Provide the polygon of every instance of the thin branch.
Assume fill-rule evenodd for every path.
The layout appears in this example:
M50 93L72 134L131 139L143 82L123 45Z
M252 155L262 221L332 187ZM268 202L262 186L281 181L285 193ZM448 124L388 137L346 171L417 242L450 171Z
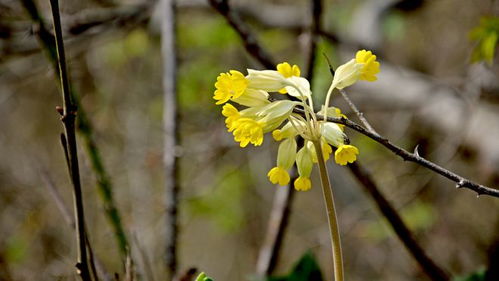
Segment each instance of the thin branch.
M87 256L84 215L83 199L82 195L78 163L75 122L76 116L76 107L72 101L70 93L69 86L62 35L60 18L58 0L50 0L54 26L54 32L56 36L56 45L60 78L61 78L63 105L63 114L62 121L65 129L65 133L67 141L70 164L71 176L73 187L74 207L75 211L76 237L78 248L78 254L76 267L78 273L83 281L89 281L91 280Z
M229 5L228 0L209 0L212 7L218 11L221 15L225 17L230 26L237 32L243 42L243 44L248 53L252 55L255 59L268 69L275 69L275 61L267 51L261 47L256 38L251 32L247 25L240 19L239 15L232 11Z
M43 167L38 167L39 172L41 176L50 195L56 204L56 205L64 219L71 229L76 230L76 228L74 220L71 216L71 212L64 202L61 195L56 187L54 182L47 171ZM103 276L105 280L109 280L108 275L104 270L104 268L101 262L94 255L87 234L86 237L86 244L89 255L89 259L91 260L91 266L94 278L94 280L99 280L98 273ZM61 143L64 143L65 139L61 139ZM64 149L65 153L66 155L66 149Z
M379 210L388 221L394 231L406 248L427 275L434 281L446 281L450 280L449 275L432 260L425 252L415 239L413 234L393 207L386 199L379 190L370 173L356 162L347 165L360 182L362 186L371 196L376 203Z
M398 237L426 274L434 281L447 281L450 279L449 275L432 260L425 252L415 239L414 236L397 212L379 190L370 173L362 166L359 163L355 162L348 165L349 168L360 182L364 188L369 193L381 212L387 220ZM349 106L358 117L362 124L373 134L379 135L370 124L354 103L349 98L345 90L341 89L340 93ZM334 72L328 59L329 68L334 77Z
M403 160L413 162L431 170L455 182L456 184L456 188L466 188L475 191L479 195L487 195L495 197L499 197L499 190L476 183L444 168L435 163L428 160L414 153L409 152L402 148L394 144L383 136L373 133L356 123L343 117L328 117L327 121L342 124L364 135L379 143L395 154L401 157ZM296 113L304 114L303 110L299 109L295 109ZM322 118L319 114L317 117Z
M322 0L310 0L311 5L312 15L311 14L312 21L310 33L310 37L309 46L307 57L307 71L305 77L307 80L312 81L313 76L315 67L317 40L318 42L318 35L320 34L321 26L321 18L323 7Z
M93 128L80 102L75 90L69 85L70 94L71 98L78 110L78 115L79 119L78 126L78 130L83 137L85 147L91 162L92 168L96 175L98 191L103 202L105 211L116 237L122 258L126 257L126 253L128 246L128 241L121 221L121 217L114 201L114 197L112 191L112 184L109 175L104 167L100 152L95 142L94 137ZM58 61L55 51L56 47L54 37L49 31L35 4L32 0L23 0L23 5L26 10L37 27L38 32L36 32L37 37L40 44L47 54L49 59L54 66L57 80L59 78ZM65 140L61 140L63 145L67 148L67 144ZM58 109L61 114L64 113Z
M364 116L364 115L350 99L347 94L345 90L341 89L339 91L343 98L347 103L351 109L352 109L359 119L364 126L368 130L372 133L377 134L378 136L378 134L370 124Z
M264 240L259 252L257 263L257 274L261 276L266 276L272 273L277 263L278 257L282 243L284 233L289 219L291 203L295 194L292 182L297 178L297 172L294 166L292 173L292 180L286 187L276 187L272 207L268 221Z
M160 5L162 22L161 23L161 50L163 66L163 74L162 78L163 84L163 120L164 138L163 155L165 179L165 184L166 232L165 236L166 242L166 256L167 275L166 280L173 280L177 271L177 251L178 229L178 211L179 183L178 179L179 171L179 162L177 150L179 135L179 121L177 91L177 63L176 40L176 0L161 0Z

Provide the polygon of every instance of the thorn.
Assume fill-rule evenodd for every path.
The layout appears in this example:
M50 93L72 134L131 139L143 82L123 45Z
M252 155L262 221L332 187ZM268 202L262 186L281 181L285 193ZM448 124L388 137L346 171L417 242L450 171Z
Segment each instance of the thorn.
M479 198L480 198L480 194L481 195L478 191L476 197Z
M418 148L419 150L419 144L417 144L414 149L414 154L419 157L420 156L419 153Z
M58 113L62 116L63 114L63 108L60 106L56 106L55 108Z
M75 264L76 269L77 273L77 274L81 274L82 270L82 264L79 262Z
M461 179L463 180L461 180L456 184L456 188L462 188L465 184L466 183L465 180Z

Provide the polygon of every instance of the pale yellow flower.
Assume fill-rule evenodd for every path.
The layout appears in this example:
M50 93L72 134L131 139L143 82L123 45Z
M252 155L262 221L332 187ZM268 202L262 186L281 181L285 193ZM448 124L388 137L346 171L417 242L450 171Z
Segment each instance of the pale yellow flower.
M237 98L243 94L247 87L249 82L244 76L243 74L236 70L232 70L227 73L222 73L217 77L217 81L215 84L216 89L213 98L218 101L216 103L217 105L225 103L232 98Z
M356 159L358 154L359 154L359 150L354 146L350 145L342 145L337 148L337 149L335 153L335 161L336 163L341 165L345 165L348 163L352 163L357 160Z

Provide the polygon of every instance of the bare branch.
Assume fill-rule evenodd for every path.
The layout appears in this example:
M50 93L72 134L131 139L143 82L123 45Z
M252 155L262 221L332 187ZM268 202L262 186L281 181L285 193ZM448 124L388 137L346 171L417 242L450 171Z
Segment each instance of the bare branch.
M179 185L178 178L179 168L178 153L177 149L179 136L179 125L177 90L177 63L176 40L176 0L163 0L160 2L161 16L161 48L163 67L163 91L164 101L163 116L164 138L163 156L165 177L165 186L166 230L166 255L167 275L166 280L173 280L176 274L177 266L178 207Z
M434 281L448 281L450 278L447 273L434 262L425 252L415 239L413 234L393 207L386 199L379 190L370 173L356 162L348 165L348 166L357 179L361 182L361 186L369 193L377 205L379 210L388 221L394 231L406 248L427 275Z
M364 126L365 127L371 132L375 134L378 134L370 124L364 116L364 115L350 99L344 89L339 90L339 91L343 98L347 103L351 109L352 109L359 119Z
M123 258L127 255L128 241L121 221L121 217L114 201L112 190L112 183L102 161L100 152L94 139L93 128L83 108L79 103L79 98L74 89L68 85L72 101L78 109L78 118L79 116L78 129L83 136L84 144L91 162L94 173L95 172L97 180L97 186L103 202L105 211L114 232ZM23 0L23 5L30 15L31 19L38 27L37 37L42 47L46 52L55 69L56 76L59 80L58 62L57 57L55 52L56 48L54 37L48 30L35 4L32 0ZM64 135L61 135L61 141L65 150L65 156L69 162L67 141ZM63 115L62 109L58 108L59 113Z
M318 38L321 29L321 18L323 7L322 0L310 0L311 5L312 15L311 14L312 21L310 33L310 37L309 46L307 57L307 71L305 77L307 80L312 81L315 66L316 54L316 50Z
M229 24L238 34L240 36L244 46L248 53L252 55L259 62L265 67L269 69L275 68L275 61L267 51L261 47L256 38L251 32L245 23L241 20L239 16L231 10L227 0L209 0L210 4L226 19Z
M262 276L270 275L275 267L279 251L281 246L285 228L289 219L290 209L290 205L293 199L294 191L292 180L289 185L284 187L276 187L276 191L274 195L274 199L272 205L272 209L268 220L266 233L263 244L260 248L259 255L257 261L257 273ZM296 169L294 168L294 173L293 178L296 178Z
M68 148L69 163L71 172L70 174L73 186L74 207L75 209L76 238L78 247L78 254L76 268L78 273L83 281L91 281L89 266L87 260L86 238L85 228L83 198L82 196L78 162L75 121L76 117L76 106L72 101L69 88L69 80L67 72L64 48L62 37L58 0L50 0L54 25L54 31L56 38L57 57L61 82L61 86L63 103L63 115L62 120L65 130Z
M383 136L373 133L356 123L348 119L341 117L328 117L327 121L342 124L364 135L379 143L406 161L410 161L420 165L433 171L455 182L456 184L456 188L466 188L475 191L479 195L487 195L495 197L499 197L499 190L482 185L474 182L442 167L414 153L409 152L402 148L397 146ZM302 114L305 113L300 109L295 109L295 112ZM319 114L317 118L322 118Z

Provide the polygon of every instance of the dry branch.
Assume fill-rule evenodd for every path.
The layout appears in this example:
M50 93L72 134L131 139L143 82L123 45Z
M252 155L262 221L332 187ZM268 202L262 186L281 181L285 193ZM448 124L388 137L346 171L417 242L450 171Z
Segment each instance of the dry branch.
M69 160L70 175L73 186L74 210L75 208L76 239L78 247L78 254L76 268L78 273L83 281L91 281L86 245L85 221L83 201L79 171L77 150L75 121L76 119L76 106L72 101L69 85L69 80L67 72L64 48L62 37L61 25L59 11L58 0L50 0L54 25L54 29L58 63L61 82L61 87L63 103L63 109L62 120L65 130L66 142L68 150L67 156Z
M78 129L84 140L84 144L91 162L93 170L97 178L97 186L102 199L107 216L112 226L123 258L127 255L128 241L121 221L121 217L114 201L110 177L105 168L101 158L101 154L94 139L93 127L84 110L79 103L79 98L71 85L68 85L70 96L75 107L78 108L78 118L79 116ZM32 0L23 0L23 5L29 14L32 20L38 29L37 38L40 44L47 54L55 69L56 78L60 80L60 73L58 70L58 60L55 52L56 48L54 37L49 31L38 10L35 4ZM62 141L63 146L66 145L66 141Z

